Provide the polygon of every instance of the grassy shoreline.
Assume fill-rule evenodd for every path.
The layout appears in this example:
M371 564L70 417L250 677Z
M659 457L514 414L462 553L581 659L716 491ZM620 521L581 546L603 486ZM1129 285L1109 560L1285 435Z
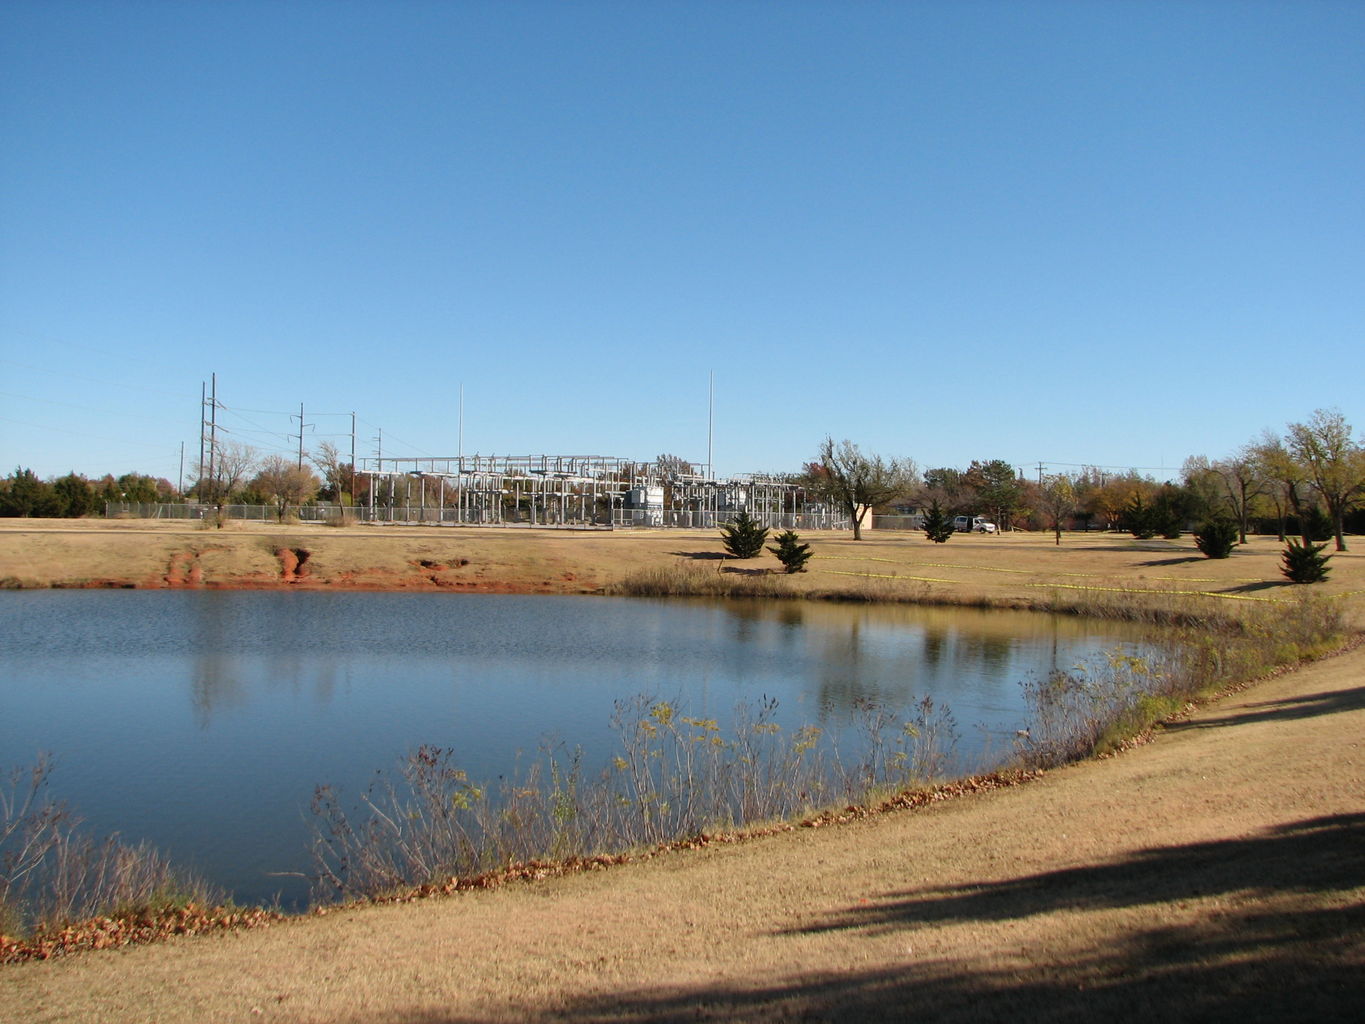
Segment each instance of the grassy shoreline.
M1191 652L1182 678L1136 700L1124 686L1121 700L1107 704L1075 679L1055 695L1054 712L1069 718L1090 716L1081 746L1050 751L997 773L944 783L867 791L862 800L810 809L781 821L742 822L662 837L622 850L581 849L550 856L499 857L499 865L455 873L434 869L427 878L374 891L369 899L386 901L578 870L591 870L665 850L750 838L785 829L822 824L1028 780L1039 768L1122 748L1149 733L1157 722L1186 712L1201 700L1306 662L1360 639L1348 623L1359 607L1360 563L1346 559L1347 578L1323 599L1303 601L1304 588L1286 592L1272 581L1232 577L1212 580L1229 592L1178 587L1151 590L1142 573L1125 579L1122 565L1153 551L1110 537L1065 564L1068 572L1123 585L1087 587L1047 580L1029 561L1039 556L1031 537L928 552L941 559L960 552L953 563L935 563L941 577L833 570L859 579L837 588L717 559L698 542L710 535L628 535L595 539L596 572L575 541L559 536L433 536L429 529L352 538L372 548L363 554L382 568L396 559L432 574L461 570L458 557L431 548L449 546L475 554L464 563L504 568L501 584L522 593L529 578L552 579L549 565L589 563L591 588L570 589L581 580L573 568L559 575L560 592L589 592L643 596L697 596L911 603L1024 609L1139 622L1170 629ZM147 941L180 931L263 925L277 917L263 908L206 908L182 899L130 907L110 906L91 920L55 922L22 938L0 941L0 961L40 958L78 949ZM877 569L890 565L919 568L926 550L903 537L851 548L844 538L822 538L816 554ZM28 525L0 531L0 577L19 537L70 538L63 570L79 572L95 530L40 531ZM311 585L368 589L323 538L316 546L334 561ZM249 559L281 544L278 531L245 531L228 546ZM149 546L182 541L184 531L115 529L111 534ZM240 560L224 564L222 577L199 576L198 585L243 579ZM1178 554L1152 561L1171 572L1202 562ZM993 594L980 581L992 573L1017 575ZM1273 599L1239 592L1250 581L1259 591L1280 590ZM603 542L616 545L615 561L600 558ZM969 584L957 589L946 585L953 570ZM1261 549L1242 560L1248 569L1268 553ZM190 577L168 581L164 585L186 585ZM66 586L71 576L46 583ZM678 546L701 548L679 554Z
M717 532L650 530L581 533L548 529L411 526L325 526L234 523L224 530L204 531L180 523L150 520L0 520L0 581L23 588L67 587L249 589L339 589L458 593L607 593L654 573L666 594L683 578L686 592L720 592L748 587L777 594L830 595L847 599L1017 607L1063 607L1071 600L1095 609L1106 600L1126 605L1153 595L1190 597L1195 604L1238 606L1279 602L1297 590L1280 574L1281 545L1272 537L1253 537L1224 561L1203 559L1191 539L1138 541L1126 535L1094 532L1066 534L1060 547L1041 534L965 535L936 546L917 533L874 532L858 543L842 532L805 534L813 552L808 572L787 576L770 553L742 562L724 557ZM1351 551L1333 556L1331 578L1311 591L1342 598L1365 627L1365 556Z

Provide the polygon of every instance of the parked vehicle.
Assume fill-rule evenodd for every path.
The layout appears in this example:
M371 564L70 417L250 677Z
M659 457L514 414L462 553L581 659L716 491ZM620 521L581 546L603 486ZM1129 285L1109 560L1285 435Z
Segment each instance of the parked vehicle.
M960 515L954 518L954 528L956 532L996 533L997 528L995 524L979 516L972 517Z

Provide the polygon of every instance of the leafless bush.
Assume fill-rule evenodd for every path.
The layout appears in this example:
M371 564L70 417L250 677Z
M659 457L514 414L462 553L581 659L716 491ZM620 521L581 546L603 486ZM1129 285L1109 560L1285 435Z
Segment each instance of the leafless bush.
M1310 597L1287 604L1249 608L1239 617L1207 617L1168 633L1163 644L1143 658L1115 649L1100 663L1052 673L1047 679L1025 682L1024 695L1030 709L1030 724L1020 742L1020 758L1026 765L1048 766L1110 750L1179 710L1190 699L1317 657L1339 643L1345 629L1339 607L1327 599Z
M690 561L680 561L674 565L646 568L631 574L610 588L612 593L628 596L647 597L687 596L777 597L791 596L792 592L785 575L758 570L726 571L733 568L720 561L713 568Z
M52 768L51 758L42 754L30 769L13 768L0 786L0 933L20 930L23 925L22 900L59 839L66 817L65 811L47 798L46 783Z
M322 514L320 520L323 525L338 528L354 526L358 521L355 509L339 506L326 509Z
M662 842L714 829L787 816L824 804L833 792L825 757L818 747L821 731L807 725L786 736L775 719L777 703L773 698L737 708L732 738L726 739L716 720L688 717L676 704L644 697L618 703L612 724L622 743L606 781L612 813L609 833L618 847Z
M1176 666L1155 664L1147 659L1121 650L1109 651L1103 664L1078 666L1071 670L1054 670L1045 680L1031 680L1023 684L1025 699L1031 711L1029 728L1020 736L1023 759L1029 766L1046 767L1085 757L1097 751L1120 724L1132 723L1136 715L1161 703L1181 689L1180 674Z
M619 752L598 776L585 776L579 753L566 756L561 748L546 748L529 768L492 789L473 783L446 748L420 747L403 761L396 776L380 775L349 813L335 790L323 785L316 791L313 855L318 896L371 896L533 860L586 858L797 815L938 777L954 741L952 716L926 699L915 706L910 722L901 722L885 707L863 709L878 724L864 728L864 741L887 749L870 751L847 772L819 729L808 725L786 732L776 720L776 700L740 705L728 733L715 720L690 717L674 703L644 696L618 702L611 723L620 741Z
M114 836L96 839L83 832L80 821L63 803L53 800L47 786L54 767L51 757L40 756L32 767L11 769L0 786L0 934L49 929L100 915L124 913L193 901L205 904L221 902L221 895L203 882L171 867L167 860L147 844L127 845Z
M320 895L369 896L527 861L589 857L812 812L839 802L864 803L881 795L941 780L949 769L958 731L950 711L925 697L908 714L876 702L861 705L856 750L846 765L834 743L812 726L785 732L776 720L775 701L740 706L728 733L715 720L694 718L673 702L643 696L618 703L612 720L620 750L600 775L586 775L579 754L565 755L562 748L542 750L538 760L492 789L476 784L455 764L453 751L423 746L408 757L396 777L381 775L349 814L334 790L320 786L315 799L315 877ZM1243 619L1203 619L1141 655L1116 649L1101 661L1024 684L1032 721L1020 738L1019 760L1037 767L1077 759L1118 744L1176 710L1189 696L1321 653L1341 631L1340 616L1329 603L1314 601L1248 613Z
M958 735L957 725L950 710L926 695L915 705L910 718L906 719L900 711L877 701L862 701L859 705L860 758L852 770L841 773L849 796L886 793L926 784L942 778L948 770Z

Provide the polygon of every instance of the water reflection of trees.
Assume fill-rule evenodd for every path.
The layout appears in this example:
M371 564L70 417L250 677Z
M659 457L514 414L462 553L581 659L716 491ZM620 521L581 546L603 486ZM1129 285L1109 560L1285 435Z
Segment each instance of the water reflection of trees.
M234 658L219 652L202 652L196 656L190 694L196 726L203 731L210 726L215 712L228 708L240 708L247 704L247 689L234 669Z
M950 702L966 688L995 706L1015 705L1018 685L1028 677L1068 668L1077 660L1076 641L1094 640L1095 624L1063 617L976 609L897 606L854 606L798 601L719 601L722 619L730 622L731 667L741 674L778 663L816 721L843 720L869 701L906 706L928 693ZM364 612L362 594L352 607L310 606L310 614L298 614L290 595L204 594L193 595L193 667L189 688L196 726L206 730L218 714L250 705L254 686L287 693L309 691L318 705L329 705L349 671L345 642L333 649L328 638L347 640L336 624ZM676 642L676 608L660 608L657 631ZM649 678L648 657L633 670ZM264 673L249 661L264 660Z
M735 628L736 641L748 642L760 633L764 620L780 626L782 638L800 637L815 666L815 690L823 723L831 717L843 721L870 702L892 705L909 704L927 694L949 703L970 679L975 696L1000 705L1014 704L1018 686L1027 674L1046 674L1066 659L1075 659L1075 645L1094 638L1096 624L1066 617L981 609L872 606L853 608L805 602L754 602L727 603L726 609L742 627Z
M191 604L194 627L193 665L190 680L190 699L196 726L203 731L211 726L215 716L229 710L240 710L252 702L250 678L256 675L243 660L253 655L266 660L270 670L263 675L265 687L299 694L311 668L313 696L321 706L330 703L336 690L337 664L334 658L312 656L306 622L276 612L271 602L275 595L199 594Z
M221 595L203 594L191 602L194 618L195 633L194 662L190 693L196 726L201 730L208 728L215 713L226 708L240 708L247 704L247 688L236 666L237 656L231 652L236 639L227 614L228 608Z

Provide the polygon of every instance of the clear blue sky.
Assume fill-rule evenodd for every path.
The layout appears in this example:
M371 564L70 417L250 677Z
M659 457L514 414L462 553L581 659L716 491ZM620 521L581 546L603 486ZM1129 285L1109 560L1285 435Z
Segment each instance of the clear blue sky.
M708 372L715 370L715 464L720 472L798 469L826 434L933 467L983 459L1143 468L1164 479L1190 454L1224 455L1261 432L1331 406L1365 429L1365 2L1337 2L503 2L6 2L0 21L0 472L146 472L176 480L182 441L188 471L198 451L200 385L214 372L230 436L268 451L287 450L303 402L309 448L327 436L346 450L354 410L364 456L382 427L385 455L455 454L462 385L465 453L706 457Z

